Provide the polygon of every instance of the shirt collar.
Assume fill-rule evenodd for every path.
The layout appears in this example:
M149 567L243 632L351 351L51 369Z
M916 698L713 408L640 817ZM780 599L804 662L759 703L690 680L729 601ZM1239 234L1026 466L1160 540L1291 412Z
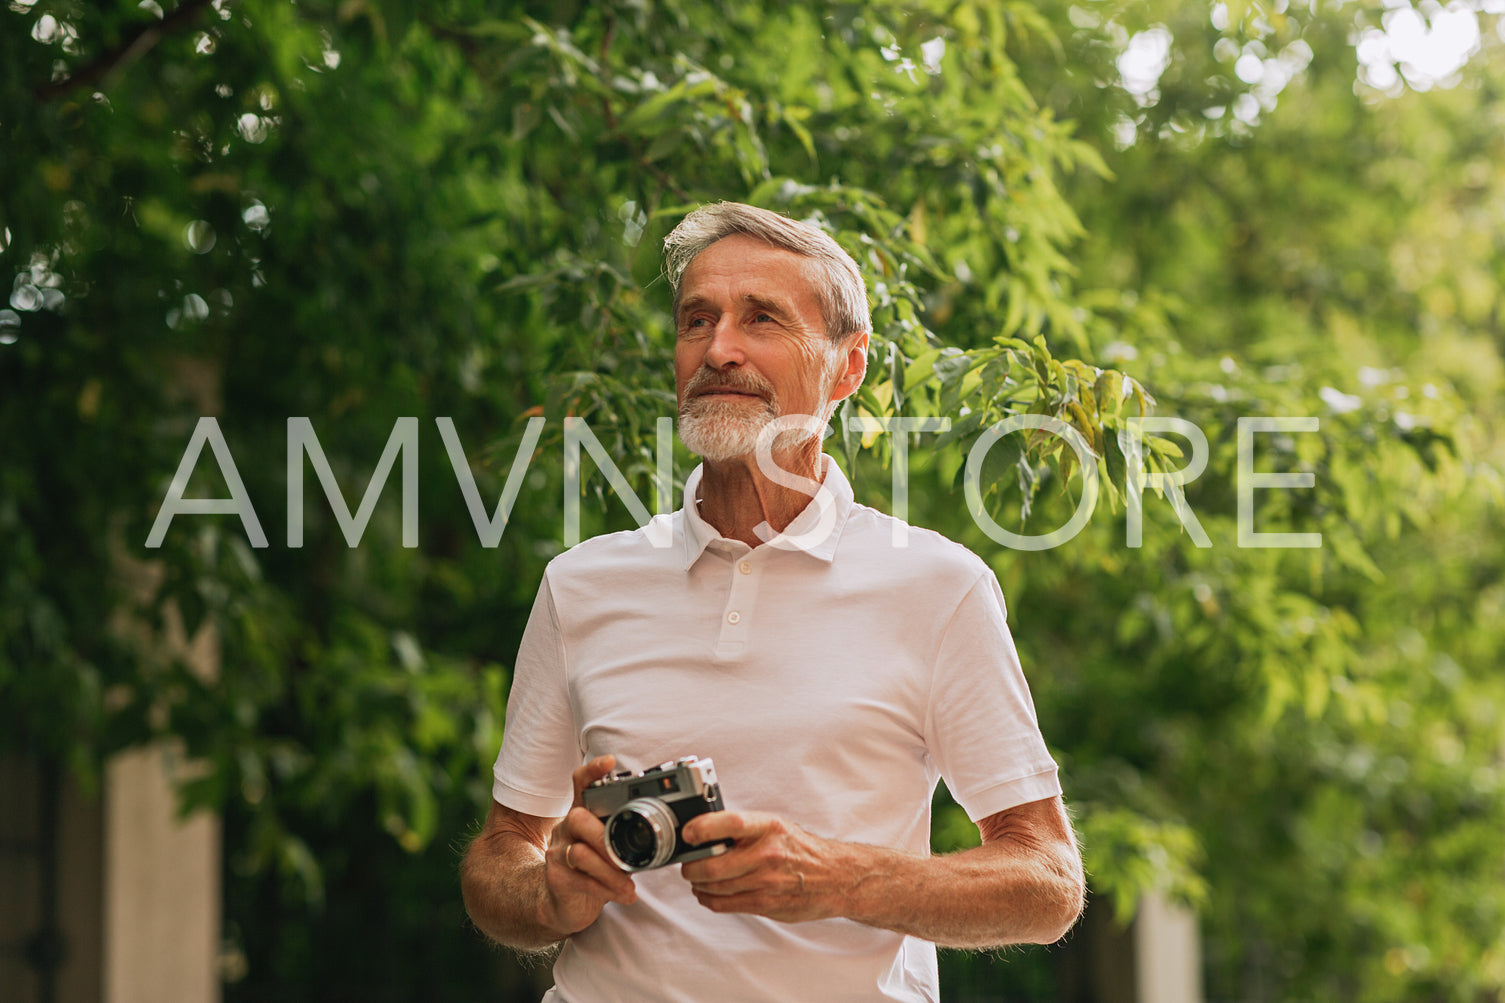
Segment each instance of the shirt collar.
M817 497L813 497L784 531L762 545L784 550L798 550L827 563L833 561L840 534L854 503L853 489L839 466L829 454L822 453L822 483L834 511L830 517L826 515ZM698 510L697 497L703 474L703 464L697 466L686 480L682 507L686 571L695 564L710 544L722 538L715 528L703 519ZM823 518L829 525L829 531L820 533Z

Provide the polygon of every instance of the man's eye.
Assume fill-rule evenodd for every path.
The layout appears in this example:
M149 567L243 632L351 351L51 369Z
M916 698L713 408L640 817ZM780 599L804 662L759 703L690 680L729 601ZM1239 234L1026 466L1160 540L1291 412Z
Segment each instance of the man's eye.
M771 323L775 321L769 314L760 312L754 316L754 322L759 323Z

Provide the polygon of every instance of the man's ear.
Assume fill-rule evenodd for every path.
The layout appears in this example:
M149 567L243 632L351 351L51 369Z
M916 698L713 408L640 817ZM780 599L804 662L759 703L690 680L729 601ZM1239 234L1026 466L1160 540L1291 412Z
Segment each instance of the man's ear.
M842 366L831 393L831 402L838 402L852 395L861 385L865 377L870 336L869 332L859 332L848 337L840 349Z

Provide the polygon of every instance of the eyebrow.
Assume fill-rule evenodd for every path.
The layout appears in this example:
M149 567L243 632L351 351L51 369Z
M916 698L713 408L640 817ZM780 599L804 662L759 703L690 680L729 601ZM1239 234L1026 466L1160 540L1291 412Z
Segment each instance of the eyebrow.
M785 318L793 316L794 312L791 305L780 299L751 293L747 293L740 297L740 303ZM700 308L712 305L712 301L706 297L697 295L682 300L678 308L677 322L683 320L686 314Z
M743 302L758 309L784 317L792 316L794 312L791 305L781 300L753 294L745 294L742 298Z

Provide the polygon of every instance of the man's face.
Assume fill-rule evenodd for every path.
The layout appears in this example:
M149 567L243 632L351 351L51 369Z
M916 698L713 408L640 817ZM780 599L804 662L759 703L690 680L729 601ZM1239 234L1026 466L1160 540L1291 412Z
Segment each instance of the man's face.
M861 380L848 378L852 353L831 347L814 289L815 264L808 258L739 233L713 243L695 258L682 276L675 356L675 370L681 438L692 451L713 462L753 453L761 429L781 415L815 415L824 420L829 402L849 394Z

